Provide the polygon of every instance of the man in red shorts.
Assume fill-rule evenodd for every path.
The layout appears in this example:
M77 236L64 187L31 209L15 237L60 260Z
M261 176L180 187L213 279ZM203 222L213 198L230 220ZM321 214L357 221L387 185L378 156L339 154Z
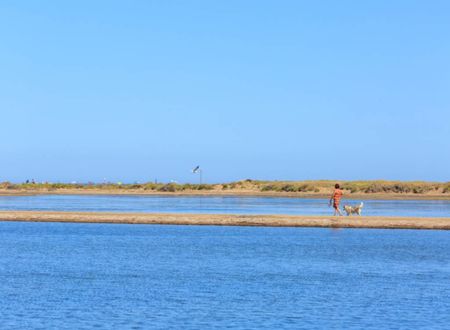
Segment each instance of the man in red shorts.
M343 195L343 191L340 189L340 185L336 183L334 192L331 197L329 203L330 207L333 202L334 214L335 217L337 215L342 216L342 214L339 208L340 201Z

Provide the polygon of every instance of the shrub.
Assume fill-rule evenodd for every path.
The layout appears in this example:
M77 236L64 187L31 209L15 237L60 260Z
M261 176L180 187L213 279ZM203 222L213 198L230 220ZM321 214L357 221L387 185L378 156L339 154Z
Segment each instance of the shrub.
M147 183L143 185L143 189L146 190L153 190L151 191L157 190L160 185L153 183Z
M285 192L306 192L319 191L319 189L309 184L298 184L290 183L288 184L268 184L264 185L259 189L262 191Z
M349 192L351 193L355 193L359 191L361 189L355 185L343 185L342 189L345 190L351 191Z
M16 188L15 185L7 181L5 182L0 183L0 188L3 189L14 189Z
M213 188L213 186L211 185L205 184L201 184L197 186L198 190L212 190Z
M449 183L445 185L443 189L443 193L450 193L450 183Z
M159 188L158 191L165 192L176 192L177 190L177 185L173 183L168 183L170 184L166 184Z
M313 186L308 184L305 184L300 187L302 189L298 191L306 192L319 191L319 189Z
M299 191L297 187L295 185L291 184L286 184L281 187L281 191L288 192L295 192Z
M126 185L125 188L130 189L141 189L142 187L142 185L140 184L129 184L131 185Z
M371 184L366 188L364 192L367 193L378 193L383 191L383 187L381 185L377 184Z
M270 184L262 186L261 191L265 192L268 191L274 191L278 192L281 191L281 187L278 185L273 184Z

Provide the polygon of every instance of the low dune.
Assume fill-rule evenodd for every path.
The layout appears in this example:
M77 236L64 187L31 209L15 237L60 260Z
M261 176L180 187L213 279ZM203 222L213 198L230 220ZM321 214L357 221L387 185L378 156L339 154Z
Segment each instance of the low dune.
M76 184L60 183L33 183L17 184L6 182L0 183L0 195L11 196L46 194L111 195L156 195L219 196L267 196L309 198L328 198L332 192L335 183L340 182L346 199L425 199L450 200L450 182L422 182L380 181L332 181L328 180L316 181L261 181L248 179L229 183L205 184L152 183L138 183L134 184L110 183L80 183Z

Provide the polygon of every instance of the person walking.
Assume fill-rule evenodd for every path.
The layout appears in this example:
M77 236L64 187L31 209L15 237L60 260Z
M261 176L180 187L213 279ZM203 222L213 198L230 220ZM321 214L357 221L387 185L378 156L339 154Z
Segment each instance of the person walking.
M342 216L342 214L339 208L340 201L343 195L343 191L340 189L340 185L339 184L335 184L335 189L333 193L330 198L329 204L330 206L333 205L334 211L334 216L338 215L341 216Z

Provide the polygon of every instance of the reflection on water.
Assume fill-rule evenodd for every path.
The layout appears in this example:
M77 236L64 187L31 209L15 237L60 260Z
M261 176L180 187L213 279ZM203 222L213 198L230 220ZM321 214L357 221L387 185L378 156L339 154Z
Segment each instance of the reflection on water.
M80 195L41 195L37 196L0 196L0 210L50 210L73 211L100 211L123 212L167 212L190 213L222 213L245 214L280 214L303 215L328 215L333 213L332 209L328 207L328 200L322 199L310 199L271 197L266 197L194 196L108 196L96 195L92 196ZM406 216L435 217L450 217L450 200L423 200L419 201L413 200L404 201L396 200L364 200L363 215ZM342 204L359 204L359 201L347 201L343 200Z
M289 228L80 224L0 222L0 304L2 329L306 329L446 329L450 323L450 239L447 231L379 230L333 230L306 228Z

